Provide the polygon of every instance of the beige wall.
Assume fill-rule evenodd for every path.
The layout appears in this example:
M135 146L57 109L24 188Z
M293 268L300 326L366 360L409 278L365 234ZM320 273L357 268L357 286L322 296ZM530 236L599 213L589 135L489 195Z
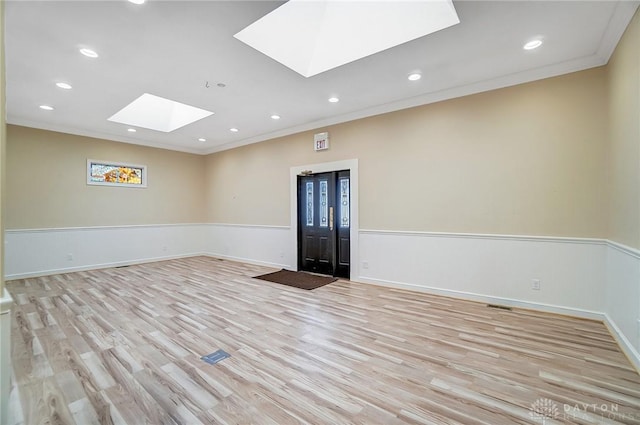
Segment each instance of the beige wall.
M613 240L640 250L640 12L637 12L619 44L607 67L610 99L609 115L610 119L609 190L610 195L609 202L609 238Z
M14 229L73 227L148 224L199 223L204 220L204 171L205 159L201 156L28 128L10 125L7 129L7 188L6 228ZM147 189L92 186L86 184L86 159L117 161L148 165L148 185Z
M293 166L357 158L360 165L360 227L366 229L378 229L609 238L633 247L640 247L640 105L639 55L637 48L639 25L637 15L616 51L609 66L341 124L314 131L330 131L331 149L325 152L313 152L311 131L202 157L14 126L8 126L8 162L6 224L9 229L106 225L207 222L276 225L289 225L289 169ZM129 189L87 186L84 182L85 160L89 158L148 164L150 176L149 189Z
M207 159L207 220L211 222L249 224L289 225L289 167L358 157L360 170L360 228L375 229L585 237L606 237L605 168L607 117L605 69L591 70L355 121L317 130L330 132L331 149L317 154L312 147L313 131L209 155Z

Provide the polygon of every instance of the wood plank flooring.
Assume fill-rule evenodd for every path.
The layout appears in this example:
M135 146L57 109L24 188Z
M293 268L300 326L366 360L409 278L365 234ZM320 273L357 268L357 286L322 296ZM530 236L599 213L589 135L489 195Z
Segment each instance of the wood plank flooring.
M14 385L11 396L11 424L266 424L271 425L294 424L529 424L533 423L640 424L640 378L602 323L522 310L506 311L489 308L482 304L341 280L310 292L251 278L272 269L203 257L196 257L149 264L12 281L6 285L14 300L12 338ZM223 349L232 356L213 366L202 361L200 356Z

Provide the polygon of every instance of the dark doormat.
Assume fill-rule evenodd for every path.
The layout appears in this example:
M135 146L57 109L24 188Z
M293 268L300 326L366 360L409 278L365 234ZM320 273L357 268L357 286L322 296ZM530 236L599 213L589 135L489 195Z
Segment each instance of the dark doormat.
M275 272L257 276L254 278L308 290L310 290L318 288L333 282L337 280L337 278L326 276L320 276L303 272L296 272L283 269L282 270Z

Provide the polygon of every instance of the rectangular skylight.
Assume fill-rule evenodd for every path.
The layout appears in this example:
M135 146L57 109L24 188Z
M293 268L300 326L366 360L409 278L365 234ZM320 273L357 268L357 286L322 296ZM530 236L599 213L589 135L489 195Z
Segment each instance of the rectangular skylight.
M234 35L234 37L304 76L309 77L454 25L460 22L451 0L291 0Z
M170 132L199 120L208 117L214 113L212 112L167 99L146 93L145 93L108 119L110 121L138 127L150 129L163 132Z

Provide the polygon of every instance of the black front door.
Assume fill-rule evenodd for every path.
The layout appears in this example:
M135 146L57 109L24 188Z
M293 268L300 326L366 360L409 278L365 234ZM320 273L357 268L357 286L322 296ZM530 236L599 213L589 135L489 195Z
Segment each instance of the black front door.
M349 171L342 171L298 176L298 268L301 270L349 278L350 241L350 190Z

